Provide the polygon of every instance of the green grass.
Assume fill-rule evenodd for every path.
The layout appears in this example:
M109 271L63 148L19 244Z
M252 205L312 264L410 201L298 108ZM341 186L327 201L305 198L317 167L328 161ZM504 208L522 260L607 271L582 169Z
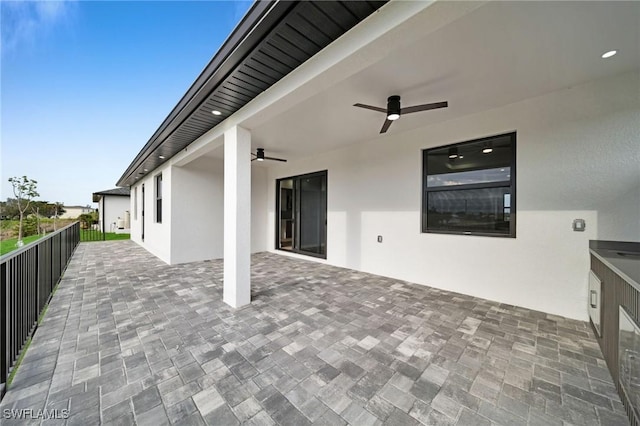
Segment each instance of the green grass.
M11 238L13 239L8 239L0 241L0 255L3 255L19 248L16 246L17 238ZM35 235L23 238L23 239L25 245L38 239L42 237L39 235Z
M102 237L103 233L98 231L94 231L80 230L80 241L83 242L97 241L102 241ZM126 240L130 239L130 234L108 233L104 233L104 240L108 241L115 240Z
M0 255L6 254L19 248L16 246L17 238L13 238L0 241ZM80 230L80 241L94 241L99 238L101 241L102 233L97 231L89 232L85 230ZM106 233L104 235L106 241L117 240L126 240L130 239L130 234ZM25 245L37 240L42 237L37 235L22 238Z

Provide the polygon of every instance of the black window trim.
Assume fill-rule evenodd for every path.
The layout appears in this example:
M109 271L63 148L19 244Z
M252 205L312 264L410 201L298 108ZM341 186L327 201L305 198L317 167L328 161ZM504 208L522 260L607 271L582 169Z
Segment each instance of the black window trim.
M162 223L162 186L161 188L163 179L162 173L158 173L160 174L155 175L155 216L155 223ZM160 181L160 187L158 184Z
M517 131L510 131L512 132L500 133L490 136L428 148L422 149L422 168L420 225L421 227L420 231L424 234L437 234L482 236L487 237L510 238L516 238L516 231L517 227L516 216L516 171ZM438 187L427 188L427 157L428 151L475 143L480 143L498 138L507 136L511 138L512 148L511 156L510 185L510 226L509 233L493 233L473 231L431 230L427 230L427 214L426 209L427 197L427 193L441 191L482 189L487 188L506 187L506 181L481 183L477 184L468 184Z

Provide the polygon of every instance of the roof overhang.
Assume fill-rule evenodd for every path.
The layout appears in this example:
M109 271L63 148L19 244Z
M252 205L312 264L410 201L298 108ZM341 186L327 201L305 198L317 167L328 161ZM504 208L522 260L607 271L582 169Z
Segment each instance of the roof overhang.
M99 202L100 199L105 196L109 196L130 197L130 189L126 187L117 188L95 192L92 194L92 198L93 202Z
M313 1L298 2L280 1L256 1L196 80L131 163L117 183L118 186L130 186L149 171L154 170L208 131L216 126L328 45L337 39L387 2L383 0L343 2ZM212 115L213 110L221 111L221 115Z

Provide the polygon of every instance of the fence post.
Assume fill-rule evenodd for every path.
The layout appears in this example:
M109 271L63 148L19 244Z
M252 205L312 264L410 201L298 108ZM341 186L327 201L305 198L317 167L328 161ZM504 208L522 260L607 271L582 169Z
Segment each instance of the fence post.
M40 251L40 245L35 245L35 276L36 298L35 307L36 315L35 314L36 321L36 325L38 320L40 308L40 277L40 259L39 255Z
M8 344L9 332L8 327L9 305L8 301L9 301L8 293L9 289L7 276L8 270L6 262L5 263L0 264L0 306L3 309L0 309L0 399L2 398L6 390L6 382L8 378L9 362L9 349Z
M63 256L62 252L63 254L62 248L63 250L63 243L62 245L63 240L63 236L64 230L63 233L60 234L59 239L59 265L60 277L57 278L59 279L62 275Z

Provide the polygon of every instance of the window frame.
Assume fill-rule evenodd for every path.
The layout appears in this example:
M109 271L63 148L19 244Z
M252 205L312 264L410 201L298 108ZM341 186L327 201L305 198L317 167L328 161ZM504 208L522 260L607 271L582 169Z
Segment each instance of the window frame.
M516 238L516 168L517 132L514 131L481 138L440 146L428 148L422 150L422 182L421 187L422 191L421 210L421 233L428 234L466 235L505 238ZM486 232L470 230L455 230L429 229L427 220L428 208L428 194L432 192L466 190L481 189L485 189L489 188L510 188L509 225L509 233ZM427 185L428 174L427 165L427 159L430 151L456 147L472 144L479 144L492 141L498 138L503 138L509 136L511 147L510 172L510 184L506 186L503 182L492 182L454 185L448 186L433 187L429 188ZM505 207L503 206L503 214L505 214Z
M275 187L276 191L275 230L275 249L280 251L324 259L327 259L328 247L328 215L329 211L328 204L328 190L329 186L328 173L328 169L319 171L280 178L276 179L276 183ZM280 196L281 182L287 180L301 180L307 178L319 177L324 176L326 188L325 195L325 221L324 244L324 253L317 253L296 248L296 243L292 241L292 249L287 249L280 247L280 234L281 230L280 217ZM295 228L294 233L296 239L300 232L300 199L294 195L292 202L292 208L294 212L294 224ZM297 193L294 183L294 194Z
M138 187L136 186L132 189L134 189L134 193L133 214L133 219L136 220L138 219Z
M155 223L162 223L162 183L163 179L162 176L162 172L154 177L155 187Z

